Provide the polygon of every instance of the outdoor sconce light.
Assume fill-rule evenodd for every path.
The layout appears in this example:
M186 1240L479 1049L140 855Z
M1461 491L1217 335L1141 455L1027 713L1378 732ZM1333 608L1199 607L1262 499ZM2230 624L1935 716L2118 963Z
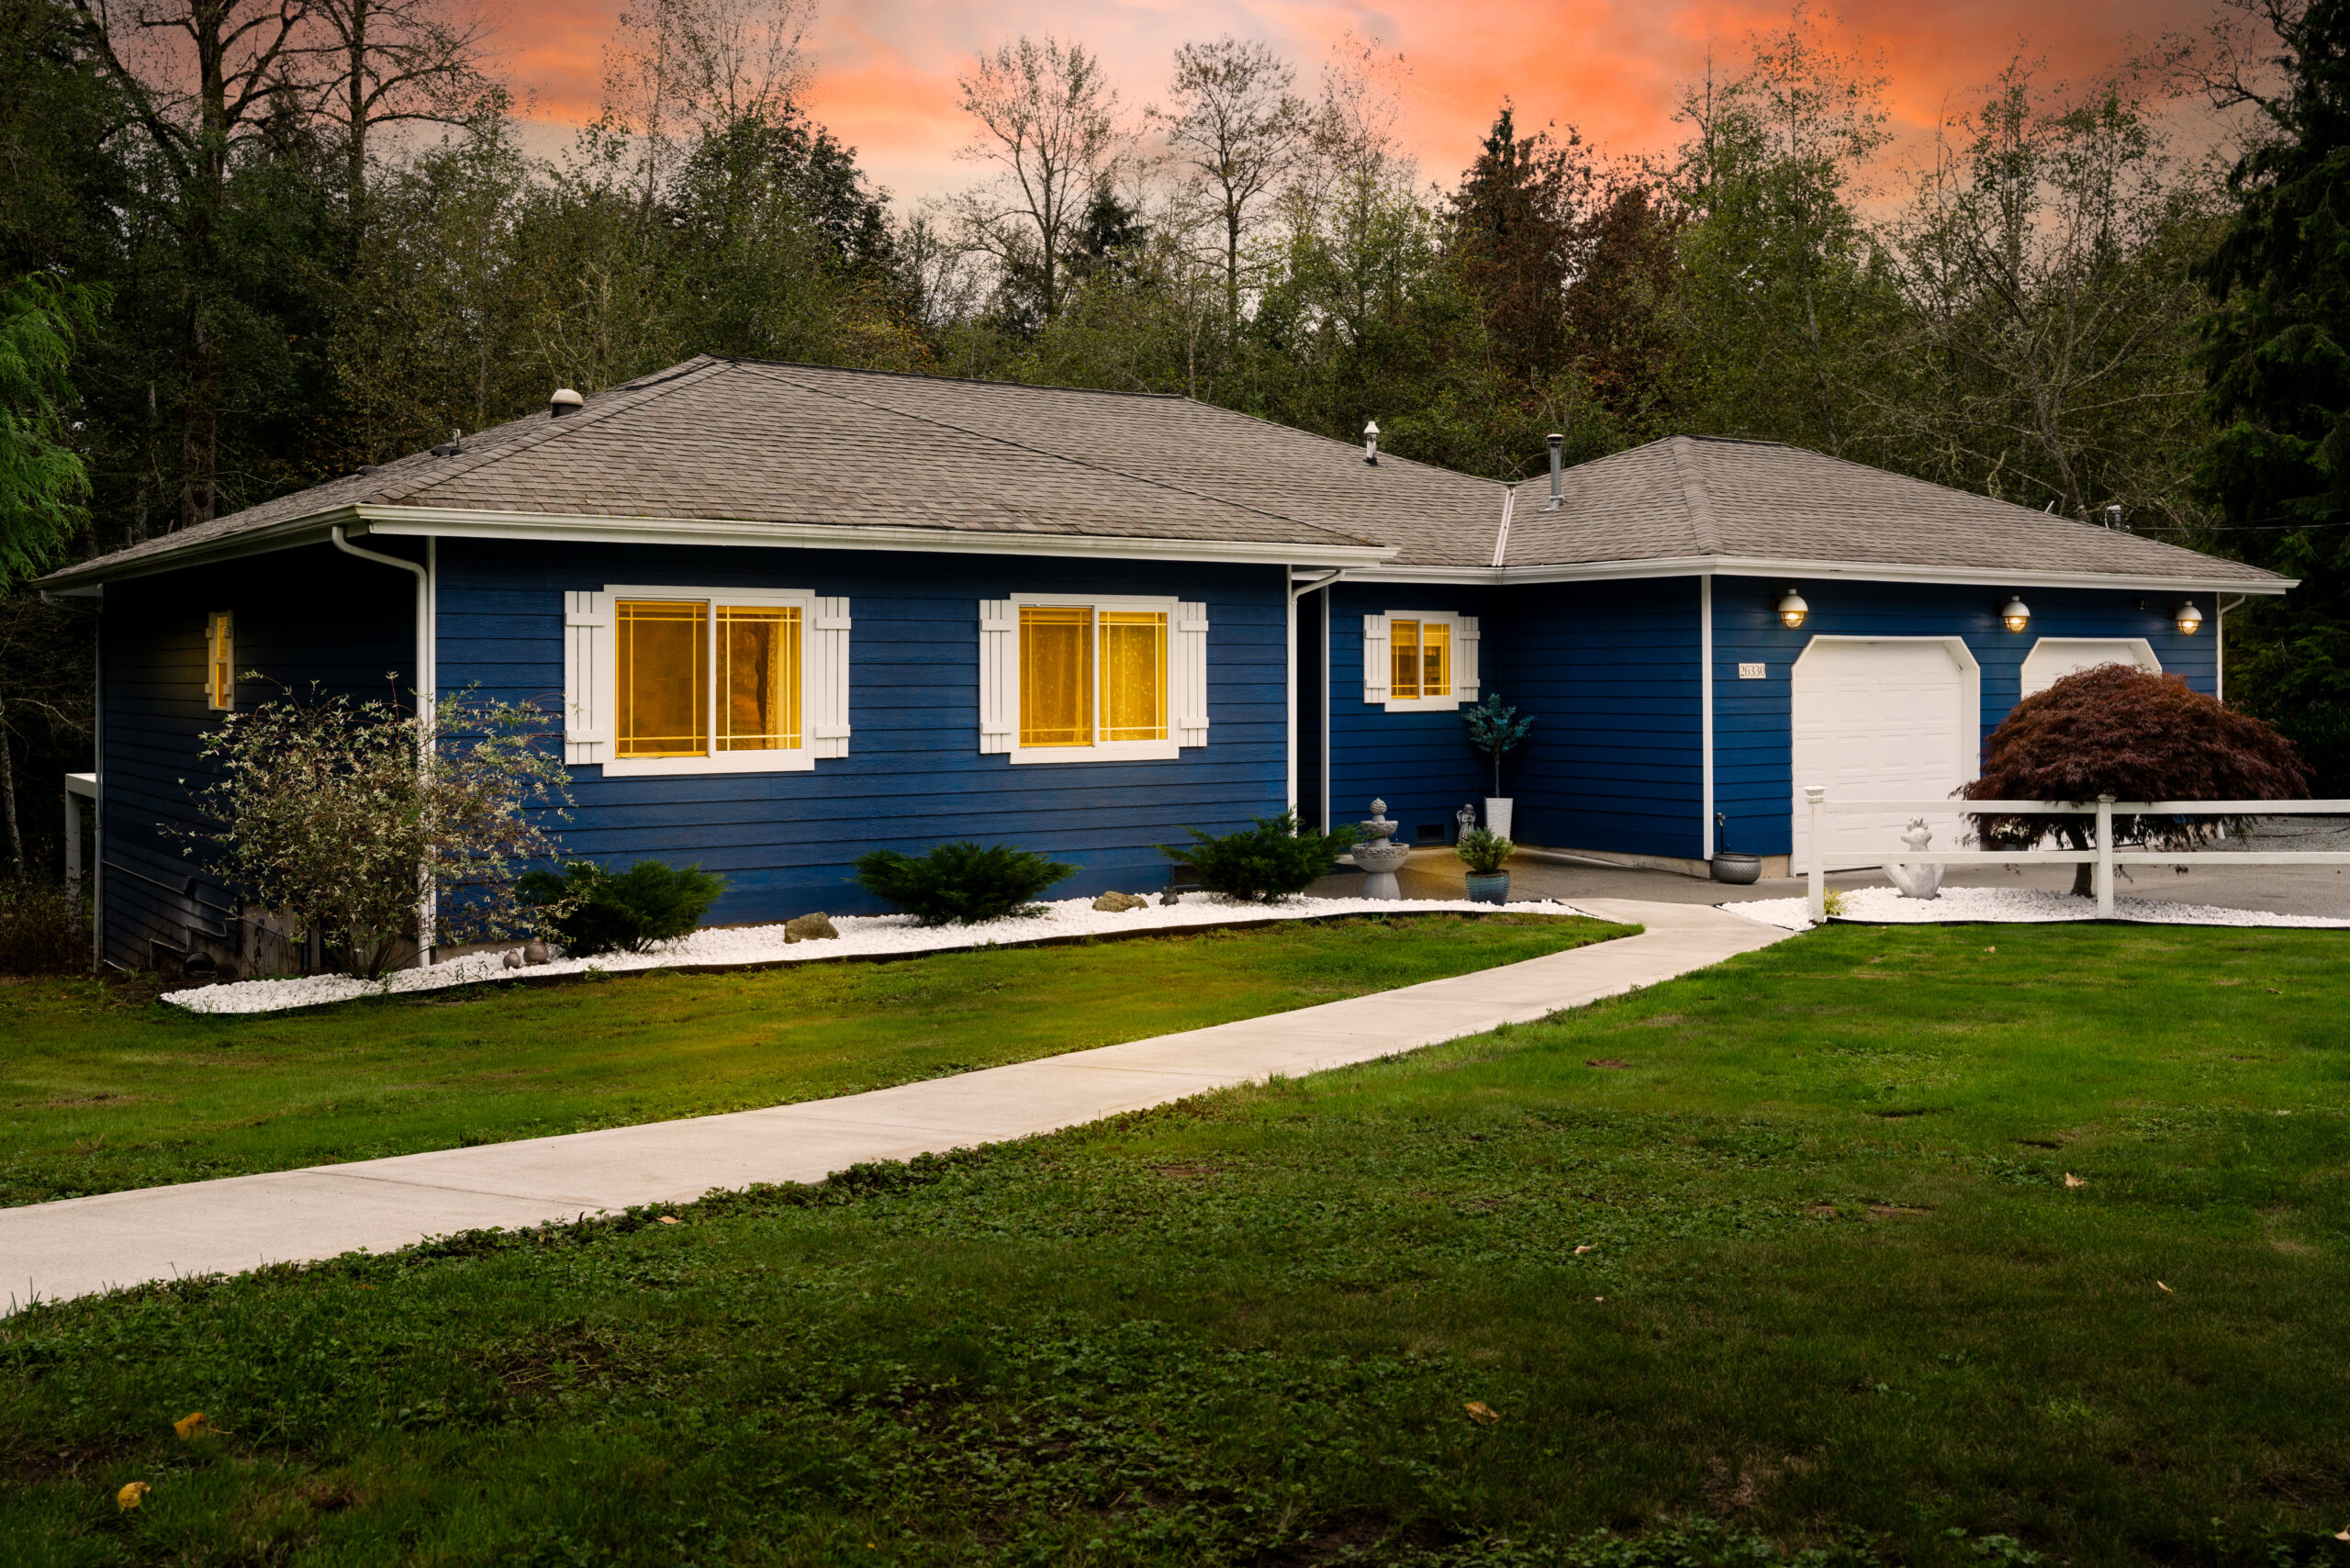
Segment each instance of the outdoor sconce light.
M1363 431L1364 463L1376 465L1378 460L1379 428L1374 420L1367 423Z
M2193 636L2202 624L2203 619L2201 612L2190 599L2180 603L2175 613L2175 623L2181 635Z
M1790 630L1800 629L1805 623L1809 611L1807 604L1795 588L1790 588L1777 603L1776 612L1784 626Z
M2025 631L2030 622L2031 611L2019 597L2013 595L1999 613L2006 631L2012 633L2020 633Z

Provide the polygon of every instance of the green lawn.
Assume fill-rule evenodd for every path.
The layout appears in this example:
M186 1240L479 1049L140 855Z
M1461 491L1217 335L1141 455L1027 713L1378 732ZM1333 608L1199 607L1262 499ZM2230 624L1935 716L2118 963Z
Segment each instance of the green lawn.
M1577 917L1433 915L1301 924L1069 946L972 951L886 963L823 963L733 974L649 974L550 986L479 987L412 1000L372 1000L279 1018L201 1017L95 980L37 980L0 986L0 1204L733 1111L829 1096L1255 1016L1534 958L1628 930Z
M41 1309L0 1326L0 1534L20 1563L1074 1563L1741 1564L1785 1551L1907 1564L2350 1562L2332 1534L2350 1523L2349 945L2337 934L2096 927L1833 928L1573 1014L1382 1063L1200 1100L1028 1143L523 1237L475 1237L410 1252ZM182 1443L169 1423L198 1408L224 1430ZM151 1482L144 1507L118 1514L117 1487Z

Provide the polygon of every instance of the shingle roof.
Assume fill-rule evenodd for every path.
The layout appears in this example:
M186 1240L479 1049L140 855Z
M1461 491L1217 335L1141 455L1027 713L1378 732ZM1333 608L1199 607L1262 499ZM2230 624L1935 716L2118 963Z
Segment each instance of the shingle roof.
M1561 510L1547 512L1548 478L1518 486L1505 565L1516 568L1697 557L1850 564L1934 572L1972 572L1994 578L2056 573L2139 578L2203 579L2232 584L2286 580L2256 567L1784 444L1678 435L1579 465L1563 475Z
M722 521L737 530L883 527L970 539L992 535L1236 547L1337 560L1352 552L1388 552L1384 570L1491 571L1507 490L1501 484L1388 455L1368 465L1356 447L1188 399L703 357L598 394L564 419L537 414L467 437L456 455L414 454L118 552L44 579L56 586L162 566L162 556L238 545L237 535L297 526L359 505L483 514ZM1562 510L1544 512L1545 480L1517 487L1505 566L1525 568L1704 557L1816 561L2009 577L2031 571L2282 584L2256 569L1775 443L1675 437L1570 469Z

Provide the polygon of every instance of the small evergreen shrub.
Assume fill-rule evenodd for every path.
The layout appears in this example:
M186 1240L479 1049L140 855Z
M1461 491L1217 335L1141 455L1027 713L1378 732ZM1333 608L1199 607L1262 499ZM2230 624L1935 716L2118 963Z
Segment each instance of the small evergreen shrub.
M1035 901L1046 890L1079 868L1014 847L956 841L937 846L919 857L883 848L869 852L854 862L856 884L901 912L916 916L923 924L974 924L1035 913Z
M1297 894L1331 871L1337 857L1360 836L1350 824L1326 834L1304 826L1292 810L1277 817L1256 819L1253 827L1218 837L1187 827L1195 843L1185 846L1159 846L1160 850L1208 891L1250 902L1268 902Z
M653 944L693 932L727 886L722 876L703 872L697 864L677 868L659 860L644 859L620 873L591 861L573 861L558 871L534 870L519 879L515 890L522 902L533 907L533 923L542 933L560 942L571 958L617 951L645 952Z
M1514 854L1516 846L1511 839L1497 835L1483 828L1472 828L1462 834L1455 846L1455 853L1472 873L1489 876L1501 870L1505 862Z

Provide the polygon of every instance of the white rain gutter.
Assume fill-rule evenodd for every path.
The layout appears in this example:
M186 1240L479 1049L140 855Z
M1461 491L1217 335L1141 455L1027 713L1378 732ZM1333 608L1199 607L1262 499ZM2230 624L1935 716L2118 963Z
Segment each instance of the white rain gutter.
M415 576L415 632L419 766L420 770L431 762L437 686L431 635L432 573L429 566L355 545L346 538L343 524L331 526L330 539L336 549L354 557L408 571ZM438 913L429 868L420 866L419 921L421 939L417 958L419 968L431 964ZM432 540L427 538L428 563L436 555Z

